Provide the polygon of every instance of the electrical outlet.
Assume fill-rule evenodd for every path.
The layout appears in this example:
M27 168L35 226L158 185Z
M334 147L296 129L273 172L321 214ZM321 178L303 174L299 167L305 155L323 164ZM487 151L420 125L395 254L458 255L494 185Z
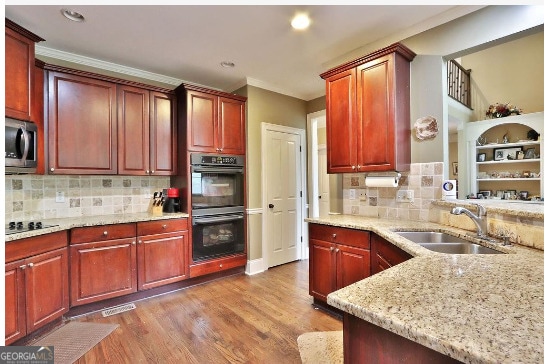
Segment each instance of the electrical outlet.
M356 190L354 189L350 189L349 192L349 199L352 200L356 199Z
M362 201L366 201L367 197L366 196L366 190L364 189L360 189L359 192L359 200Z
M399 202L406 202L410 203L414 201L414 190L398 190L397 192L396 201Z
M64 193L63 191L59 191L55 193L57 194L56 195L55 199L56 203L63 203L65 202L65 198Z

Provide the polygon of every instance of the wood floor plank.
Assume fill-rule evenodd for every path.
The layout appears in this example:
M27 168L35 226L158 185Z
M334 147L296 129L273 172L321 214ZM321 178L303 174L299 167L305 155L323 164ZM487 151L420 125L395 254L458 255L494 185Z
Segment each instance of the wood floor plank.
M80 364L103 363L301 363L296 338L305 332L342 330L342 322L335 317L313 307L311 297L308 293L308 260L291 263L272 268L265 272L251 276L243 274L228 277L164 295L136 302L136 309L105 318L98 313L76 318L80 321L114 323L121 325L115 331L76 362Z

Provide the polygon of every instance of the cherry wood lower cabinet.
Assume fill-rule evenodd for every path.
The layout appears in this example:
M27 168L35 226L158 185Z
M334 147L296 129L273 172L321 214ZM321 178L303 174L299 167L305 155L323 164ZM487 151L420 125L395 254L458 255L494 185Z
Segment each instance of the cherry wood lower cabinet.
M138 265L138 289L143 290L183 280L189 277L188 268L188 262L185 260L188 255L188 242L187 219L179 219L177 220L168 220L145 222L141 222L137 224L138 241L138 249L137 253Z
M309 258L309 292L311 296L326 303L327 297L329 293L370 276L370 232L309 223L309 247L310 251Z
M132 293L137 291L136 269L137 265L136 256L136 223L76 228L71 230L70 252L71 260L70 280L71 284L71 306L75 306Z
M399 264L411 258L413 256L375 234L371 234L371 274L376 274L395 265Z
M188 245L187 218L133 223L77 228L71 230L70 252L71 256L71 306L77 306L120 296L182 280L188 278L188 265L186 261Z
M48 323L62 317L69 309L69 292L67 238L66 232L59 232L6 243L5 288L5 341L7 345L29 334Z
M344 363L384 363L388 364L397 363L421 364L434 363L432 364L457 363L461 362L413 341L349 314L344 312L343 322Z

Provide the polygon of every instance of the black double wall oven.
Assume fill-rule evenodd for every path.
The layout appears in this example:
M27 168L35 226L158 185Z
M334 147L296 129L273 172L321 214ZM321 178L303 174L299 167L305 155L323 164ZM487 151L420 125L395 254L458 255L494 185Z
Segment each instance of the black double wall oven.
M245 246L245 227L244 220L245 216L244 195L245 180L244 169L244 155L219 155L192 153L191 158L191 172L192 244L192 253L193 261L199 261L244 252Z

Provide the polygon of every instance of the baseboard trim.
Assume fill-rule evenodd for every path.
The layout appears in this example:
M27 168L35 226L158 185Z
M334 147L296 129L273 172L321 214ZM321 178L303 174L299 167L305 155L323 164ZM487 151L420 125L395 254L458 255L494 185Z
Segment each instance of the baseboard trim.
M263 258L252 260L247 261L247 264L245 270L245 274L250 275L261 273L265 271L263 263Z

